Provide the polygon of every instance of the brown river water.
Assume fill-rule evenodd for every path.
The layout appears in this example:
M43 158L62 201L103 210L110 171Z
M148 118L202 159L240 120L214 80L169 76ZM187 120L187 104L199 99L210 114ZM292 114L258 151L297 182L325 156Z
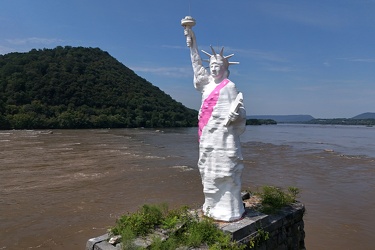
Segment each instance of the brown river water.
M84 249L87 239L104 234L120 215L136 211L141 205L167 202L171 208L186 205L194 208L199 207L203 201L202 187L197 167L198 147L196 128L156 130L141 129L22 131L0 131L0 249ZM243 176L243 189L255 190L264 185L273 185L282 187L295 186L301 190L299 200L305 204L307 211L304 218L306 236L305 241L307 249L375 249L373 236L375 232L375 156L370 149L375 137L375 129L328 127L312 127L278 125L268 126L248 127L242 144L245 161Z

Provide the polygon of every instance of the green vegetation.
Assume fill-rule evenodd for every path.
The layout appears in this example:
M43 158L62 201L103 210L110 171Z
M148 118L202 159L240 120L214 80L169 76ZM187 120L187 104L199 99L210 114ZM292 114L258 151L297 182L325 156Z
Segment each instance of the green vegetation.
M252 238L249 243L249 248L251 249L257 247L259 247L261 243L269 239L269 232L266 231L260 228L261 229L258 229L256 234L255 237Z
M287 192L284 191L280 188L272 186L263 186L261 191L254 193L260 197L261 201L260 211L266 214L271 214L276 212L280 209L285 206L293 203L296 202L297 195L299 194L299 189L295 187L289 187Z
M375 113L373 112L367 112L360 114L353 117L351 118L354 119L375 119Z
M251 115L246 117L249 119L259 119L268 120L268 119L276 121L278 123L293 123L306 122L311 120L315 118L310 115Z
M147 237L153 241L148 249L176 249L183 246L191 248L194 247L207 246L211 249L217 250L222 249L230 249L237 250L249 248L255 248L261 245L261 243L269 239L269 233L263 229L260 225L256 232L247 245L241 244L231 241L230 235L225 234L222 230L219 229L213 220L207 217L199 216L197 212L193 212L187 207L182 207L178 209L170 210L166 204L159 205L143 205L136 213L124 215L117 220L115 226L109 229L110 236L120 235L123 249L144 249L134 244L134 240L139 237ZM276 212L286 206L296 202L297 195L299 194L299 189L295 187L288 187L288 191L284 191L280 188L272 186L263 186L261 191L253 192L256 202L260 204L253 207L253 208L265 214L271 214Z
M336 118L334 119L314 119L308 122L304 122L307 124L315 124L334 125L357 125L374 126L375 124L375 120L374 118L364 119L358 119L348 118L350 119L344 118Z
M169 210L166 204L160 205L143 205L136 213L123 216L117 220L115 227L110 229L110 235L122 235L122 244L124 249L143 249L136 246L133 241L136 237L147 235L158 229L164 230L164 234L168 236L167 240L162 240L161 237L153 236L153 240L150 249L175 249L181 246L190 247L198 247L206 244L211 249L215 250L224 249L231 249L235 250L245 249L245 246L231 241L230 236L226 234L221 230L217 228L216 224L209 218L205 217L201 218L196 214L190 212L186 206L175 210Z
M246 125L276 125L277 123L277 122L271 119L247 119L246 121Z
M64 47L59 46L54 49L32 50L27 53L11 53L4 55L0 55L0 129L93 128L157 127L177 127L196 126L198 111L187 108L146 80L142 78L107 53L98 48Z

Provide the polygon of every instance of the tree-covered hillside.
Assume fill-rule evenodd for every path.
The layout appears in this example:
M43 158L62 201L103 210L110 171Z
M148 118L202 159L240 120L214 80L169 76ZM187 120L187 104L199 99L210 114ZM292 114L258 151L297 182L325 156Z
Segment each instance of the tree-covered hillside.
M64 47L60 46L54 49L32 50L27 53L12 53L0 56L0 129L63 128L105 128L140 127L167 127L196 126L197 121L197 111L187 108L156 87L136 74L107 53L98 48Z
M373 112L365 112L367 113L363 113L353 117L350 119L375 119L375 113Z

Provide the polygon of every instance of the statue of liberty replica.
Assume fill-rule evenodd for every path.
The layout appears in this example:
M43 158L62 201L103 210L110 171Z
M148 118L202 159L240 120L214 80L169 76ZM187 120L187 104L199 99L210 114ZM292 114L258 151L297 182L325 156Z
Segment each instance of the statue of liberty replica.
M209 72L202 64L202 60L199 54L195 35L191 27L195 25L195 21L192 17L188 16L181 20L181 24L184 28L184 34L187 40L187 45L190 49L191 60L194 74L194 88L202 93L202 101L199 113L198 133L199 139L199 155L198 166L202 181L205 200L203 207L203 211L204 215L220 221L225 221L229 222L241 219L244 215L244 207L241 195L241 178L243 167L243 159L241 151L240 136L245 130L246 122L246 112L243 103L242 93L238 92L234 83L228 79L229 73L229 65L239 63L227 61L233 54L224 57L223 53L224 47L218 54L211 45L212 54L202 50L202 52L208 56Z

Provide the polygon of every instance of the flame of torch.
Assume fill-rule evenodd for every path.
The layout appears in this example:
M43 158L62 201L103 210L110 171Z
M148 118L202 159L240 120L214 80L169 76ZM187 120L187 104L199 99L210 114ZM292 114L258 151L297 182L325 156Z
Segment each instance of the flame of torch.
M184 35L186 36L187 46L190 47L191 45L192 40L189 32L196 23L195 19L190 16L186 16L185 18L181 20L181 24L184 28Z

